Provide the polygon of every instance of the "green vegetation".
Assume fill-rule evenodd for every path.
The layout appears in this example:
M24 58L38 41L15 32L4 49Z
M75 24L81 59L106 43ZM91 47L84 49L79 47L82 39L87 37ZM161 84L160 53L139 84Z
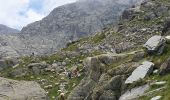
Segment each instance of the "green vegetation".
M68 79L68 78L65 74L64 76L60 75L56 72L48 72L44 71L44 72L37 75L33 73L32 72L27 66L32 63L35 63L46 62L46 63L51 65L54 61L58 61L61 62L65 60L66 58L66 56L57 54L53 54L53 55L46 56L32 57L24 57L20 59L22 59L18 66L15 68L10 68L6 69L1 72L0 71L0 76L1 76L12 79L17 80L34 81L38 82L41 86L41 87L47 91L50 98L50 100L55 100L55 98L61 93L57 90L59 90L59 86L63 81L69 83L66 85L66 89L67 91L66 96L68 96L68 95L74 87L78 85L80 81L84 78L84 74L82 72L80 77L73 77L72 79ZM77 62L81 63L83 63L79 61L82 61L86 56L82 55L78 55L75 57L69 58L70 61L71 62L66 65L66 69L71 70L71 69ZM14 77L9 74L13 72L13 71L19 69L24 69L22 68L26 68L26 74L24 76L18 77ZM51 88L46 88L44 87L49 85L53 85L52 86ZM84 67L82 66L78 66L80 70ZM41 82L42 80L46 82ZM97 54L98 52L94 53ZM65 79L62 79L63 78Z
M154 80L160 81L164 81L168 82L166 84L166 88L160 91L152 93L151 95L145 96L140 98L140 100L150 100L152 97L157 96L162 96L161 100L170 100L170 94L169 96L170 92L170 74L164 76L154 75L153 75L145 79L147 80L156 81ZM165 50L163 54L159 56L157 55L148 56L150 55L147 56L149 57L145 58L151 60L155 63L155 67L159 68L162 63L164 62L169 58L170 54L170 45L167 45ZM149 91L151 91L162 87L164 86L154 85L150 87Z
M93 44L97 44L101 42L102 42L102 40L106 38L105 34L103 33L97 33L95 36L91 37L89 37L83 38L79 40L72 43L69 43L66 48L63 48L62 51L77 51L79 49L78 46L79 45L83 45L84 43Z
M96 34L93 38L92 36L91 42L95 44L99 43L100 42L105 38L106 38L106 37L104 33L99 33L101 34Z
M169 74L165 76L154 75L149 78L149 79L154 81L155 80L162 81L166 81L167 83L166 84L166 88L165 88L162 90L157 92L153 92L152 94L145 96L141 97L140 100L149 100L153 97L158 96L162 96L161 100L170 100L170 94L169 96L170 90L170 74ZM153 90L163 87L164 86L162 86L155 85L150 87L150 91Z

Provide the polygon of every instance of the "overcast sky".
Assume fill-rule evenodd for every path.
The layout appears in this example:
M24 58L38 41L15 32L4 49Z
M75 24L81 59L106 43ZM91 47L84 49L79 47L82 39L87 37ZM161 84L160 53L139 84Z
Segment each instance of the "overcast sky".
M37 21L48 15L52 9L53 10L56 7L69 3L75 2L77 0L0 0L0 24L3 24L13 28L20 29L28 24L32 22Z

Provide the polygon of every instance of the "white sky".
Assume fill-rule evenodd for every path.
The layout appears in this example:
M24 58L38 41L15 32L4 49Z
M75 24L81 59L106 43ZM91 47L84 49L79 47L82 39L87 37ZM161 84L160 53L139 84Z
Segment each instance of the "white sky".
M41 20L41 19L49 14L51 10L52 10L56 7L69 3L75 2L77 0L0 0L0 24L3 24L13 28L19 29L19 30L24 26L35 21Z

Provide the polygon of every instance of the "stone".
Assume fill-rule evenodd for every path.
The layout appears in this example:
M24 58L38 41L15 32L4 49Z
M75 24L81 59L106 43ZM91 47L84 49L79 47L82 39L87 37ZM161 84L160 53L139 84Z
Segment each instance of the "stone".
M148 75L152 73L154 64L153 63L148 61L145 61L141 64L143 65L141 65L134 70L130 76L126 79L125 84L130 84L144 78Z
M155 53L162 54L163 50L161 51L158 50L161 49L159 50L163 49L161 48L165 46L165 42L166 42L165 38L161 36L156 35L154 36L149 39L148 40L144 45L145 48L147 49L148 53ZM158 51L159 51L159 52L158 53Z
M147 21L148 21L156 17L156 16L152 11L151 13L147 13L144 17L144 20Z
M168 82L164 81L159 81L161 82L156 82L151 85L164 85Z
M45 90L42 89L38 83L31 81L17 81L13 80L0 77L0 100L6 100L7 97L10 100L48 100L47 94L46 94Z
M154 69L153 74L158 74L159 70L155 70Z
M149 85L147 83L146 85L140 86L127 91L123 94L120 96L119 100L139 100L137 98L141 96L149 89Z
M151 100L159 100L163 97L161 96L158 96L151 98Z
M136 9L137 8L131 8L124 10L124 11L122 15L122 19L125 20L133 20L131 19L135 18L135 13L137 12Z
M12 67L12 68L16 68L20 65L18 64L17 64Z
M161 65L159 74L162 75L164 75L170 72L170 57Z
M119 74L118 76L116 76L110 79L106 85L105 84L104 90L109 90L116 91L120 89L122 84L122 78Z
M132 61L138 62L140 60L144 58L145 54L145 52L143 51L139 51L135 53L133 58Z
M39 75L41 72L41 70L37 67L32 67L32 70L34 74Z
M32 63L28 65L28 69L30 69L31 70L33 74L38 75L44 72L48 66L47 64L43 63ZM51 70L50 69L50 71L51 71Z
M66 62L62 62L62 65L65 66L67 65Z
M111 76L120 75L132 73L139 65L139 63L134 62L123 64L122 64L110 70L109 69L107 73Z
M53 68L57 68L58 67L57 63L53 63L52 66Z
M108 91L104 91L104 92L99 98L99 100L117 100L116 97L115 93L113 91L109 90Z
M142 7L149 8L153 7L155 4L153 2L147 1L145 1L141 3Z
M56 86L60 85L58 84L60 83L55 83Z

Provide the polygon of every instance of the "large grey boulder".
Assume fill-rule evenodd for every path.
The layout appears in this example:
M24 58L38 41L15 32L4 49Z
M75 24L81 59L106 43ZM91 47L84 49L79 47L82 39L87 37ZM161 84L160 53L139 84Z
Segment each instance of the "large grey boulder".
M153 53L162 54L163 52L163 50L165 45L166 39L162 36L154 35L156 36L151 37L144 45L144 46L147 50L149 53Z
M30 82L24 81L17 81L13 80L0 77L0 100L48 100L47 95L45 91L45 90L42 89L38 83L31 81Z
M134 70L130 76L126 79L125 84L130 84L134 82L139 81L139 80L144 78L148 75L153 71L153 68L154 64L153 63L148 61L145 61L141 64L143 65L141 65Z

